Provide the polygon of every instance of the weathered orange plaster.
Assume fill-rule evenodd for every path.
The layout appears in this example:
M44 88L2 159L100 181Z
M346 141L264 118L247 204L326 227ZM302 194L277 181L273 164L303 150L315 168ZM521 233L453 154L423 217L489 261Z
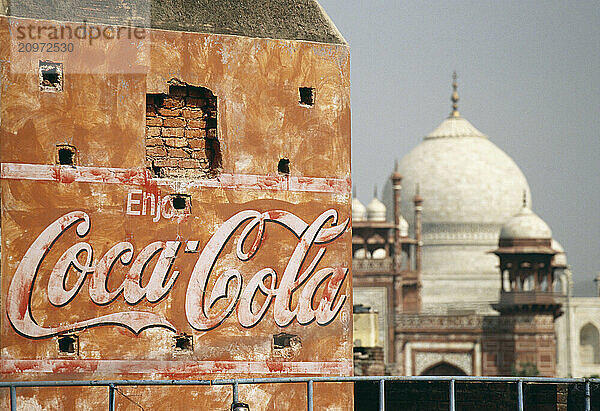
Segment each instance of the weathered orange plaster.
M310 245L301 273L321 250L326 250L311 275L327 267L348 272L338 283L326 280L317 286L310 307L317 311L321 300L333 306L345 296L342 307L327 324L300 324L296 318L284 327L277 324L273 301L257 324L244 328L238 319L239 304L215 329L203 330L192 327L186 307L187 287L200 253L226 220L245 210L289 212L309 225L327 210L335 210L338 222L326 221L325 229L350 220L350 95L348 46L147 29L148 56L133 44L99 41L90 46L76 40L74 53L15 53L9 25L45 23L32 20L0 17L1 101L0 151L2 166L2 304L0 339L0 376L3 380L192 378L197 379L307 375L350 375L352 371L352 331L351 236L349 223L332 242ZM145 94L165 92L171 79L210 89L218 99L218 136L222 152L221 179L171 181L153 179L145 168ZM156 241L181 242L169 273L180 272L171 289L157 302L126 303L123 293L106 305L95 304L89 292L93 276L89 272L75 296L62 307L49 303L49 278L60 257L73 245L84 241L93 249L92 268L116 243L131 242L134 260L143 248ZM267 221L263 239L253 258L241 262L234 250L244 225L236 229L219 254L206 289L208 294L227 269L237 268L245 286L259 270L270 268L276 272L278 286L295 249L302 241L282 224ZM59 354L56 335L34 338L19 332L9 319L11 298L21 303L14 313L30 310L33 320L41 327L62 327L106 315L135 310L155 314L173 327L149 327L136 334L125 326L105 324L73 330L78 339L78 351L75 355ZM122 387L117 399L118 409L138 409L133 400L148 409L202 409L228 409L232 391L226 387ZM89 231L82 237L76 233L77 224L67 228L47 249L31 288L10 284L31 245L51 223L72 212L82 212L90 218ZM99 388L17 389L20 405L60 409L99 408L106 405L107 391ZM239 399L251 404L251 410L298 409L305 407L305 384L241 386ZM185 215L153 216L135 200L145 195L163 199L173 194L186 194L192 207ZM347 384L315 384L316 409L352 409L352 388ZM39 91L38 60L49 60L64 63L64 89L55 93ZM77 147L77 167L56 166L56 145L65 143ZM300 336L301 349L278 352L273 346L273 335L282 332ZM106 282L107 290L119 289L132 264L115 263ZM175 350L175 334L193 335L193 351ZM314 87L314 107L299 104L298 87ZM310 276L293 287L289 309L299 306L300 295ZM277 165L280 158L290 158L290 177L277 174ZM64 281L64 291L77 284L78 273L71 267ZM157 261L154 257L144 269L140 286L145 286ZM259 291L252 306L256 312L268 297ZM215 301L214 310L225 310L229 297ZM30 300L8 297L10 293L30 293ZM198 241L196 252L185 252L189 242ZM256 227L247 238L246 252L257 233ZM7 389L0 400L6 409L9 399ZM137 64L135 71L123 64L133 61ZM80 254L77 261L85 263L86 255Z

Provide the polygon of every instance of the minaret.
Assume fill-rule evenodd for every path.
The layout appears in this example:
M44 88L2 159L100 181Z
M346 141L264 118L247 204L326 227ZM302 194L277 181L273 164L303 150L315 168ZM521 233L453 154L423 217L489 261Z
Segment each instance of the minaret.
M422 244L423 246L422 237L422 208L423 199L420 195L420 188L418 184L417 184L415 192L415 196L413 197L414 207L414 234L416 242L415 257L415 271L420 274L422 262Z
M394 257L393 262L394 266L394 270L397 274L401 271L402 263L402 256L401 233L400 227L401 217L401 186L402 176L399 171L398 161L396 161L394 171L391 176L394 199L393 207L394 219Z
M394 311L398 314L403 313L403 283L401 274L400 274L402 266L402 248L400 230L400 220L401 214L400 210L401 194L401 185L402 177L399 171L398 165L398 161L396 161L394 171L391 176L393 192L394 233L394 245L393 268L394 276L393 280L394 288Z

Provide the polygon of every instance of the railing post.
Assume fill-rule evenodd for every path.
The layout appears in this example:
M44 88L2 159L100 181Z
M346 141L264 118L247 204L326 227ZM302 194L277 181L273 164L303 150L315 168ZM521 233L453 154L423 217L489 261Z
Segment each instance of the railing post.
M309 380L307 383L307 410L309 411L313 411L313 380Z
M237 403L238 401L239 395L239 391L238 383L236 382L234 382L232 386L233 390L232 397L233 395L233 404Z
M523 381L521 378L518 382L518 410L520 411L524 411L523 389Z
M17 407L16 391L16 387L11 385L10 388L10 395L11 407L11 411L16 411Z
M589 380L586 379L585 386L585 411L591 411L591 401L590 384Z
M115 409L115 387L113 384L109 384L109 411L114 411Z
M455 411L455 381L456 380L452 379L450 381L449 403L449 407L450 411Z
M379 411L385 411L385 380L380 378L379 383Z

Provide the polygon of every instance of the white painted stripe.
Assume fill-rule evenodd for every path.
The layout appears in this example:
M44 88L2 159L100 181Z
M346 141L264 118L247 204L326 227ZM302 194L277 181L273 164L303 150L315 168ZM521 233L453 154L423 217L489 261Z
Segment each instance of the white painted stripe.
M178 181L167 179L152 178L146 169L125 169L121 168L70 166L38 164L0 163L0 178L10 180L54 181L64 183L96 183L164 187L173 190L180 190L186 188L197 188L246 189L303 192L317 192L349 195L351 186L350 179L272 175L230 174L224 173L214 178L207 178L184 181Z
M24 360L12 359L2 359L0 363L0 374L29 373L84 373L88 372L110 374L126 373L135 374L170 374L168 376L196 374L283 374L330 375L347 376L352 374L352 361L308 362L264 361L173 361L151 360L123 360L47 359Z

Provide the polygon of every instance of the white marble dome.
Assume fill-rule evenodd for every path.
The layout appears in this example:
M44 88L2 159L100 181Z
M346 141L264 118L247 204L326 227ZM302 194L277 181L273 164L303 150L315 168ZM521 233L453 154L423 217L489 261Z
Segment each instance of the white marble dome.
M472 125L469 121L461 117L449 117L399 162L399 170L403 177L402 203L401 210L412 226L413 207L412 199L419 184L420 194L424 199L422 219L424 224L502 224L517 212L521 206L523 189L527 192L529 198L529 186L522 172L512 159ZM384 203L390 208L392 201L391 183L387 183L384 193ZM388 212L388 221L392 221L392 215Z
M400 216L400 221L399 225L400 231L400 236L403 237L407 237L409 234L409 225L406 219L401 215Z
M551 248L557 252L558 253L554 255L552 262L554 266L565 267L569 266L568 265L566 254L565 250L559 242L553 239L552 238L551 244Z
M401 211L410 225L414 228L414 206L413 199L417 191L423 199L422 208L422 312L427 313L445 314L462 310L482 314L496 314L490 305L497 300L501 285L498 270L498 257L489 252L497 247L501 227L522 208L523 191L530 198L528 181L514 161L454 109L452 114L447 118L419 144L400 160L397 170L402 174ZM387 220L392 223L393 200L391 182L385 185L383 200L388 209Z
M367 217L368 221L386 221L386 207L380 200L375 197L371 201L366 207Z
M552 239L552 232L549 226L527 206L521 208L520 212L509 219L502 227L500 234L500 239Z
M374 250L372 254L372 259L384 259L387 257L387 253L385 249L384 248L380 248L375 250Z
M359 201L357 197L354 197L352 201L352 219L355 221L361 221L365 220L366 216L366 209L364 205Z

